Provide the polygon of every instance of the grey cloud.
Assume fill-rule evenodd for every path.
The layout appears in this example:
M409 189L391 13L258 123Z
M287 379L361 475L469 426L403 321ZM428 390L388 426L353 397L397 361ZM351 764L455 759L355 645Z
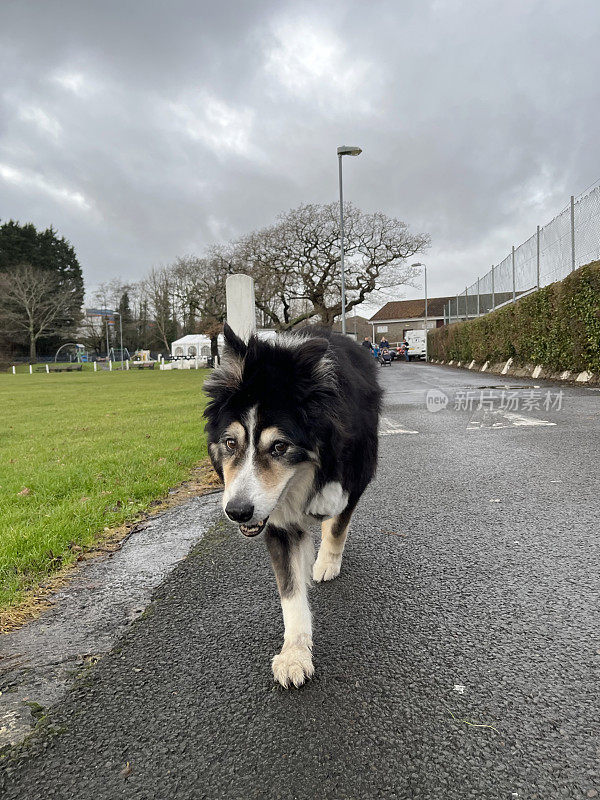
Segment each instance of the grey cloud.
M0 90L0 215L57 227L78 249L88 285L118 275L135 281L153 265L271 222L277 213L304 202L330 202L337 193L336 144L360 143L365 154L345 163L346 196L369 211L379 209L433 235L429 255L432 292L444 294L470 282L564 206L569 197L600 177L597 155L599 53L596 45L600 8L588 2L532 1L333 2L326 7L309 2L203 2L5 2L0 12L0 64L4 78Z

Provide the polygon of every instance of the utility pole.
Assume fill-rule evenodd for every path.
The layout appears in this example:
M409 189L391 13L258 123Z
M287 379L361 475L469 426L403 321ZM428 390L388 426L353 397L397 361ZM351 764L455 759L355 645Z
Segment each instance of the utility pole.
M516 300L516 284L515 261L515 248L513 244L512 249L512 284L513 304Z
M341 331L344 336L346 333L346 300L345 277L344 252L344 228L343 205L343 187L342 164L342 159L344 155L357 156L362 152L361 148L353 146L339 146L337 150L339 169L339 186L340 208L340 255L341 277Z
M572 256L571 260L572 262L571 268L571 272L575 270L575 229L574 206L574 196L571 196L570 200L571 206L571 252Z
M539 289L540 287L540 227L538 224L537 228L536 241L536 288Z

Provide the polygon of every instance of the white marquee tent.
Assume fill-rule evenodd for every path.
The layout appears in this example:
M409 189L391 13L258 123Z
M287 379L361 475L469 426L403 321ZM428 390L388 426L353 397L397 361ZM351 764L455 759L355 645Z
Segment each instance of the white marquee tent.
M188 334L172 342L171 347L171 353L174 358L197 358L200 360L204 360L211 355L211 342L208 336L200 334ZM224 341L222 333L218 337L218 347L220 353L222 350Z
M171 354L173 358L172 365L173 368L195 368L206 365L206 361L211 355L211 342L208 336L201 334L188 334L172 342L171 347ZM274 330L266 329L256 330L258 336L265 339L274 338L276 334ZM224 338L222 334L219 334L217 340L218 350L220 355L222 354L224 345Z

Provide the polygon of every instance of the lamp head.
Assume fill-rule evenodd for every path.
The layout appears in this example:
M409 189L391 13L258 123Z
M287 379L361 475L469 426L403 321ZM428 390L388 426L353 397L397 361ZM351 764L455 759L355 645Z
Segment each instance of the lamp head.
M362 150L360 147L354 146L339 146L337 149L337 155L340 156L346 155L357 156L361 154Z

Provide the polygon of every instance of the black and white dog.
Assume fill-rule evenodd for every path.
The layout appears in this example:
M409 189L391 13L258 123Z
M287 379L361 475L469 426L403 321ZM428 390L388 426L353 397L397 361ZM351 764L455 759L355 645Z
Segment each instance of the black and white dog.
M285 628L283 650L272 659L273 675L284 686L299 686L313 675L311 616L306 593L312 565L312 578L318 582L337 578L352 513L376 470L378 421L381 395L373 358L352 340L324 329L308 328L298 333L280 335L272 341L251 337L247 345L225 324L225 359L204 384L210 399L205 411L210 457L224 484L223 506L227 517L238 523L241 533L250 538L264 531L280 594ZM313 542L307 530L317 519L322 523L322 542L314 565Z

